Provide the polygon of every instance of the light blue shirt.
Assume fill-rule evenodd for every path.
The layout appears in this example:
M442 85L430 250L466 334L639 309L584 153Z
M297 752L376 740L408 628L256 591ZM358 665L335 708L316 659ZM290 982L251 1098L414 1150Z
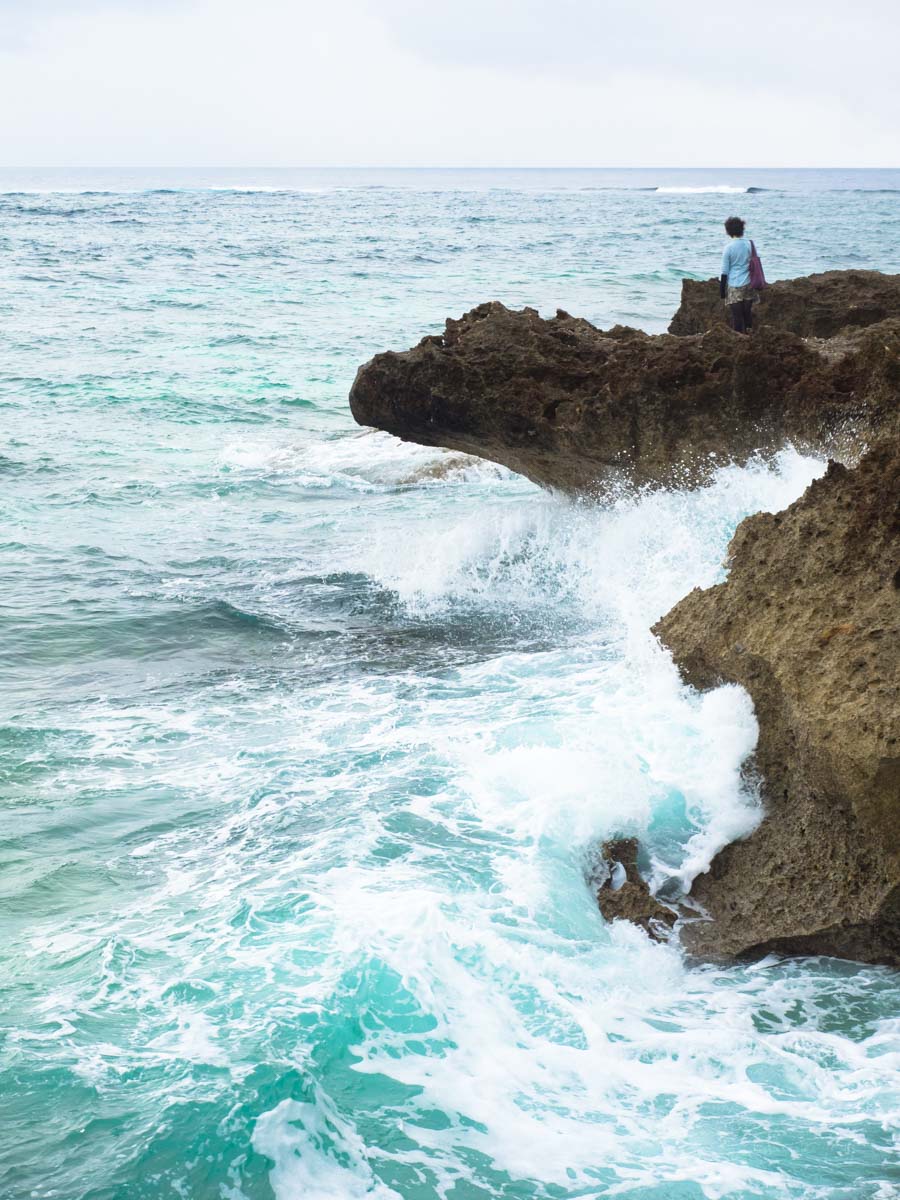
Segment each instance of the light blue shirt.
M725 248L723 256L721 274L727 276L728 286L735 287L749 286L750 240L744 237L731 239Z

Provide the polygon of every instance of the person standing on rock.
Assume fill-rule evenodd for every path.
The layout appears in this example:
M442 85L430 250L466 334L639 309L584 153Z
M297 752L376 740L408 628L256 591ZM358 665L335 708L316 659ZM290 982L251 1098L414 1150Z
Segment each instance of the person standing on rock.
M751 285L750 268L752 243L744 237L745 223L743 219L733 216L727 219L724 224L730 239L724 250L720 280L720 295L730 310L734 330L740 333L748 333L752 325L752 304L757 297Z

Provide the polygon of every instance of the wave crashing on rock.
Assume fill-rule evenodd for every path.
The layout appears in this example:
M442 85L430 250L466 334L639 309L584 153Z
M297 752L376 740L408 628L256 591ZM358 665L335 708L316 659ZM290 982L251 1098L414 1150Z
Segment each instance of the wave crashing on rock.
M900 681L898 675L900 568L900 276L846 270L776 283L767 290L753 335L741 338L726 327L715 281L686 282L669 334L653 336L620 325L606 332L564 312L544 321L533 308L516 313L495 302L481 305L407 352L379 354L358 371L349 399L355 420L410 441L491 459L549 488L598 497L622 487L694 486L721 466L775 453L788 444L831 456L827 473L782 513L751 516L739 526L730 545L727 582L688 594L654 627L689 683L701 688L739 682L753 699L761 732L751 769L758 773L767 815L751 837L725 847L693 884L688 899L710 919L688 923L681 934L689 951L706 956L759 956L768 952L822 954L900 966ZM658 913L652 896L642 894L632 855L626 885L645 926ZM622 895L600 896L610 915L627 915Z

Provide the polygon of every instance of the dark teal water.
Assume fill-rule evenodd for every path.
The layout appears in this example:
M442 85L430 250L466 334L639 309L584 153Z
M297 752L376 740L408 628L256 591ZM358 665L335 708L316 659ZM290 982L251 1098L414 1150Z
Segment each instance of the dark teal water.
M898 1190L897 975L824 959L696 969L631 927L604 926L586 881L603 837L638 832L657 881L682 886L760 816L739 775L757 733L748 697L731 687L701 697L684 688L647 629L685 591L720 579L727 540L744 514L787 505L824 466L787 450L775 465L726 470L696 493L627 496L601 510L558 500L492 466L405 445L353 426L345 400L356 366L381 348L402 348L487 297L662 330L677 304L680 278L716 274L725 215L744 214L772 279L837 266L900 270L900 172L709 172L140 173L0 176L2 482L0 956L0 1195L75 1200L349 1200L527 1200L617 1196L633 1200L888 1200Z

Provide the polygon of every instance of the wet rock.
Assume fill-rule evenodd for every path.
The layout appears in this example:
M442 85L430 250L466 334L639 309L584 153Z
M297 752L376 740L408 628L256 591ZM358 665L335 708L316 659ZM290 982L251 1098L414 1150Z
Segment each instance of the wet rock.
M636 838L624 838L605 842L601 848L602 858L609 868L609 874L597 891L597 901L602 914L607 921L623 919L642 927L654 940L664 941L678 918L677 912L657 900L640 874L637 866L638 842Z
M606 333L563 312L546 321L531 309L515 312L490 302L447 324L443 337L429 336L411 351L381 353L359 370L350 395L351 411L360 424L374 426L406 440L491 459L548 487L593 495L624 480L634 485L690 485L706 479L717 466L776 451L788 442L849 460L854 447L897 420L895 393L900 371L900 303L893 318L827 343L808 342L791 332L767 327L747 339L721 326L693 337L653 336L619 327Z
M778 514L759 513L740 524L730 545L728 581L712 588L690 592L653 629L671 650L687 681L702 689L727 681L742 684L752 696L760 730L753 767L761 779L766 818L752 835L723 849L692 887L691 896L713 920L688 926L682 935L689 949L705 955L758 955L768 952L823 954L900 966L900 594L897 571L900 560L900 444L892 438L869 451L852 471L834 462L795 504Z
M878 323L900 313L900 275L888 275L875 271L835 271L776 282L766 288L754 310L754 323L759 327L774 327L803 337L830 338L838 334ZM669 332L680 336L696 334L727 324L727 313L719 295L718 279L704 281L683 280L681 304L669 326Z
M682 935L689 950L711 956L814 952L900 966L900 636L900 514L900 277L850 271L779 283L768 289L758 328L748 339L725 328L714 283L687 283L670 335L653 336L620 327L604 332L561 311L550 321L494 303L482 305L406 353L384 353L360 368L350 396L354 418L412 441L491 459L550 487L594 495L624 480L641 486L695 484L720 465L774 452L786 443L829 453L828 473L782 514L757 514L740 525L731 544L728 581L686 597L654 627L691 683L703 689L727 681L743 684L753 699L761 732L753 764L767 814L751 837L725 848L692 886L691 902L703 906L711 919L689 924ZM629 918L659 936L676 916L652 895L636 869L637 845L629 839L604 848L622 869L598 891L598 902L607 919Z

